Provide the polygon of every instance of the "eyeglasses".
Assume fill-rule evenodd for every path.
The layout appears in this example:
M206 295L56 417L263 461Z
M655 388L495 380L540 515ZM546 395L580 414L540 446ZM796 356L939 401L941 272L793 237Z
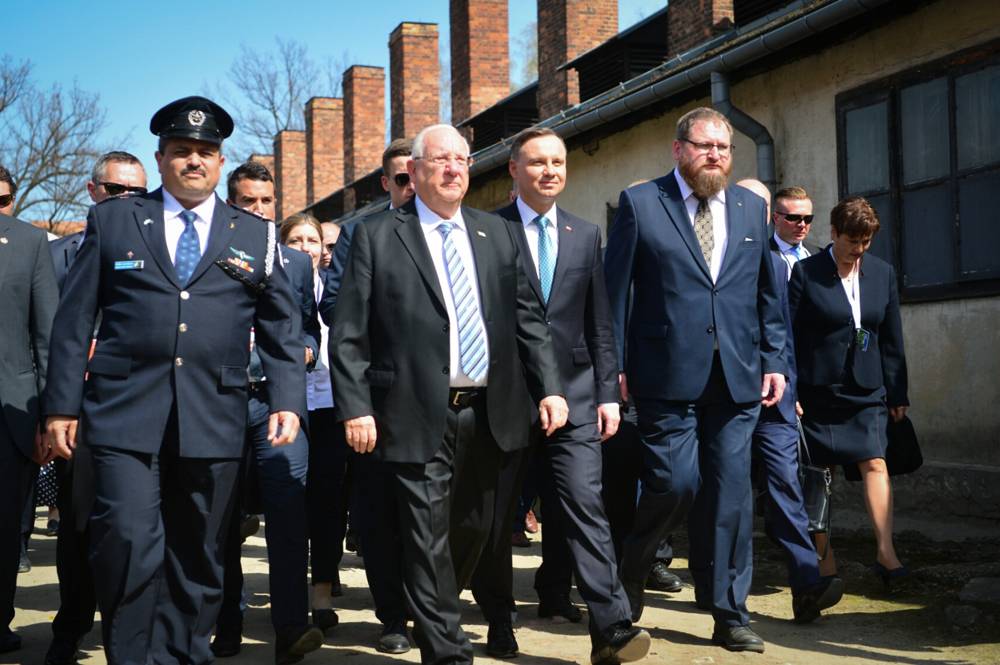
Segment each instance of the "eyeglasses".
M134 193L143 194L147 192L146 187L136 186L129 186L118 183L110 182L99 182L98 185L103 187L110 196L119 196L126 193Z
M410 175L406 172L402 172L395 175L391 178L398 187L404 187L409 184L410 180Z
M709 154L714 147L720 157L728 157L735 149L735 144L723 144L696 142L688 139L681 139L691 145L700 153Z
M474 159L470 156L454 155L437 155L429 157L413 157L414 160L420 160L427 161L439 168L443 168L452 163L457 164L459 168L463 169L472 165Z
M3 195L0 195L0 207L5 207L9 205L13 202L14 198L14 194L7 194Z
M806 225L810 225L814 218L813 214L804 215L800 214L791 214L778 211L775 211L775 214L780 215L786 219L787 221L795 224L802 223Z

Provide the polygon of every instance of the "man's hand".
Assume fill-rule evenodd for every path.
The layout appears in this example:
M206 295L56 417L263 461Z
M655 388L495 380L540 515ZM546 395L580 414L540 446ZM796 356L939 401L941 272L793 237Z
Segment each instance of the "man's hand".
M769 407L778 403L781 399L786 384L784 375L777 373L764 374L761 393L762 398L761 402L763 407Z
M55 454L43 436L40 428L35 431L31 460L39 466L44 466L54 458Z
M307 367L313 362L314 356L312 349L309 347L305 347L305 363Z
M376 444L377 434L374 416L368 415L355 418L344 421L345 432L347 444L354 450L359 453L371 453Z
M795 403L795 410L796 414L800 419L804 413L804 411L798 399Z
M54 415L46 418L46 431L43 438L44 444L49 450L49 454L69 459L73 456L76 445L76 436L78 424L78 417Z
M273 447L277 447L287 445L293 442L297 436L300 426L299 416L295 413L290 411L281 411L270 414L268 424L268 440Z
M620 408L618 403L606 403L597 405L597 426L602 442L613 436L617 433L620 422Z
M629 399L629 393L627 384L627 380L625 375L623 372L619 374L619 384L621 399L622 403L627 403Z
M906 415L909 406L897 406L889 408L889 413L894 423L902 420Z
M561 395L550 395L542 399L539 404L539 412L541 428L545 431L545 436L549 436L557 430L565 425L568 417L568 406L566 401Z

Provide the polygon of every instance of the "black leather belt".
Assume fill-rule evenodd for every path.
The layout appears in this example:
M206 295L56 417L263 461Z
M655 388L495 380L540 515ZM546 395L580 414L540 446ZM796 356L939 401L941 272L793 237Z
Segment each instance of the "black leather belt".
M485 388L473 388L467 389L453 388L449 390L449 407L453 409L463 409L471 405L477 399L485 395Z

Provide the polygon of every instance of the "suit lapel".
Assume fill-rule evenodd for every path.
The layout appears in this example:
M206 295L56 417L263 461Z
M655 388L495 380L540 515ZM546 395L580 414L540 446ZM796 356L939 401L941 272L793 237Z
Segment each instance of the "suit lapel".
M4 284L4 278L15 251L17 249L11 247L12 243L8 237L13 218L0 219L0 237L8 241L6 242L0 242L0 289Z
M426 286L433 296L440 312L447 314L445 303L438 278L418 216L415 209L415 205L412 201L396 211L396 217L399 223L396 228L396 232L417 268Z
M726 211L727 245L719 271L718 281L721 281L727 268L735 258L735 253L740 244L744 242L745 221L746 217L742 201L738 201L730 189L726 194L726 200L725 207Z
M497 274L491 243L489 236L492 231L488 225L474 213L463 206L462 212L468 233L476 272L477 284L479 288L481 313L484 324L491 316L493 300L490 288L491 282L488 278Z
M687 246L692 258L709 280L711 280L711 274L702 254L701 249L684 205L673 171L659 180L660 188L660 200L675 228Z
M574 224L569 219L566 213L558 208L557 215L558 224L557 229L558 244L557 249L557 259L550 294L550 301L559 290L559 287L574 253L573 247L575 242Z
M178 289L183 288L178 280L175 269L171 260L166 246L164 214L162 192L158 189L147 198L134 198L136 205L134 216L140 234L146 244L149 251L165 277Z
M212 264L228 245L236 226L235 220L238 216L238 212L230 207L217 197L205 250L188 283L194 283Z
M521 255L521 263L530 285L539 301L545 303L542 297L541 286L528 242L523 222L520 215L516 202L497 212L502 217L512 226L513 234L518 244L518 248Z

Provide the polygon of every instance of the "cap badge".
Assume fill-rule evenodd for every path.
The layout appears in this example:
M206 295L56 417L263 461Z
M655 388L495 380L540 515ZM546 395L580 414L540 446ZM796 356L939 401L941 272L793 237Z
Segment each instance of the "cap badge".
M191 125L198 127L202 126L206 120L206 116L204 112L200 110L193 110L188 113L188 120Z

